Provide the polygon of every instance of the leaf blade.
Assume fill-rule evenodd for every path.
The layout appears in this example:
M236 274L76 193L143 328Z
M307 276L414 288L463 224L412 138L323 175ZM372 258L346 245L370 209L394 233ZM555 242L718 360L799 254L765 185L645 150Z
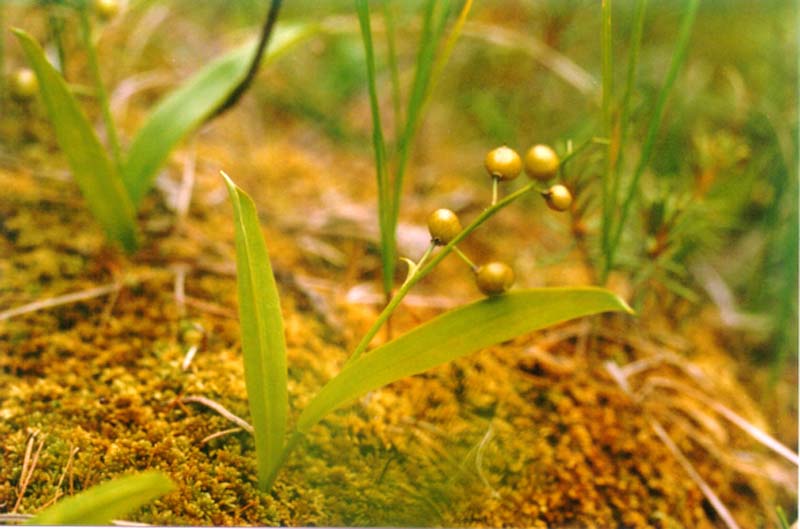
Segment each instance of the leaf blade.
M132 140L129 151L123 163L123 180L134 204L138 204L151 186L157 172L175 146L191 132L201 125L229 95L246 74L256 46L255 42L250 42L223 55L196 73L185 82L161 99ZM276 27L265 56L264 61L273 59L293 45L314 33L319 27L309 24Z
M114 479L90 488L85 491L61 501L27 521L25 525L110 525L112 520L124 516L145 504L174 489L174 484L167 476L159 472L150 471Z
M286 430L288 402L286 350L279 296L270 263L267 248L262 236L254 202L223 172L235 213L236 233L237 283L246 386L255 438L259 486L266 491L280 462Z
M30 35L20 29L13 29L14 33L18 39L28 60L37 76L43 101L55 131L57 141L66 158L76 182L86 200L89 209L98 221L110 239L119 242L126 251L131 252L137 248L135 209L126 191L118 172L95 133L89 121L70 92L63 78L48 62L41 47Z
M378 348L354 362L326 384L299 417L296 428L304 434L328 413L367 392L408 376L418 373L491 345L505 341L522 334L578 317L609 311L631 311L625 302L607 290L593 287L536 289L511 293L495 298L488 298L448 312Z

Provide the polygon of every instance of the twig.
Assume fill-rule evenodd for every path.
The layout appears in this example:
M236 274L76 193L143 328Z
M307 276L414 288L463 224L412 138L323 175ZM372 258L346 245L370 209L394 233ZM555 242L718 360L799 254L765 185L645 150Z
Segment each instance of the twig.
M212 409L228 420L236 424L243 429L250 433L254 433L253 427L248 423L228 410L220 404L210 399L200 396L187 396L180 399L184 403L194 402L205 406Z
M229 434L234 433L241 431L244 428L236 427L216 432L207 436L200 441L200 445L203 445L212 440Z
M13 317L28 313L63 305L95 298L120 290L123 285L120 283L114 283L77 292L37 301L11 309L0 312L0 321L8 320Z
M18 510L27 488L31 480L39 459L40 454L43 447L46 436L41 437L35 453L31 456L35 439L41 430L34 429L30 435L27 444L22 466L22 470L18 487L18 494L16 502L11 514L15 514Z
M208 120L212 119L220 115L235 105L251 84L258 70L263 54L267 47L275 23L277 19L282 2L282 0L271 0L270 8L263 26L259 42L254 56L247 73L239 84L234 89L226 99L214 112Z
M723 521L729 529L740 529L730 512L713 490L697 472L691 463L672 440L663 428L659 422L654 419L650 419L649 422L653 430L663 443L678 461L690 477L700 489Z
M74 455L79 451L79 447L71 447L67 462L64 468L56 486L56 492L53 498L39 508L41 510L46 508L50 505L56 502L63 494L60 489L63 482L68 472L71 472L71 468L72 462Z

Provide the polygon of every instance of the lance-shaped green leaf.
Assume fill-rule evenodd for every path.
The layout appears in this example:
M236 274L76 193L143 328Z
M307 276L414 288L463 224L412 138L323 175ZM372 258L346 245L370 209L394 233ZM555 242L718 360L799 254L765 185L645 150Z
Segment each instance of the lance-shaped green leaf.
M123 164L123 180L133 202L137 204L150 188L158 170L178 143L207 119L229 95L246 75L256 48L256 42L250 42L222 56L199 71L177 88L165 96L157 105L131 142L130 148ZM309 23L276 27L265 54L265 60L270 60L318 30L318 26Z
M228 176L222 173L227 184L235 215L238 301L247 394L255 438L259 486L265 490L279 464L285 436L288 404L286 355L283 323L278 293L265 243L260 228L254 203L246 193L236 186Z
M306 433L328 413L365 393L405 377L416 374L481 349L533 331L575 318L608 311L631 311L626 303L608 290L592 287L534 289L511 293L482 300L448 312L363 356L347 367L324 387L299 417L296 428L299 433Z
M93 487L74 496L65 499L38 514L25 523L29 525L110 525L112 520L123 517L160 496L172 490L175 486L170 479L162 473L152 471L115 479Z
M63 78L48 62L42 49L34 39L22 30L14 29L15 33L30 64L37 76L41 95L46 109L55 131L57 141L66 158L74 177L86 200L89 209L101 225L110 239L119 242L127 252L131 252L136 249L135 210L116 168L95 133L89 121L70 92Z

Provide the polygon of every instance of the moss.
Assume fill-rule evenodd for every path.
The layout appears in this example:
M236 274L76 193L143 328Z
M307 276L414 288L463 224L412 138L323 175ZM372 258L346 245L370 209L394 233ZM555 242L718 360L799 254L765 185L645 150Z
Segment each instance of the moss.
M543 340L541 335L521 338L369 394L320 423L290 459L271 493L256 490L253 439L243 431L204 441L209 436L233 426L227 420L200 405L178 403L181 396L198 395L213 399L244 419L248 413L238 341L231 223L226 210L197 206L179 231L162 204L150 196L143 207L145 248L131 260L108 248L69 183L53 182L44 188L34 176L0 170L0 184L10 193L0 204L0 245L10 256L0 264L6 281L0 293L0 306L11 306L126 279L118 295L98 297L16 317L0 325L0 504L8 509L15 504L29 430L38 429L47 437L19 512L34 512L60 493L72 493L131 470L164 469L178 484L178 489L131 515L133 520L164 525L416 525L563 527L716 527L698 490L650 429L643 409L618 389L602 368L602 360L630 361L638 357L635 349L600 339L583 355L575 338ZM371 310L343 306L344 332L329 328L324 314L293 281L294 273L336 275L317 262L305 261L290 236L275 230L269 234L283 299L289 359L291 410L295 417L319 388L339 370L357 328L363 328ZM743 477L713 461L676 427L669 431L741 519L757 520L757 502L735 486ZM186 295L204 304L177 306L171 265L187 264ZM187 371L181 369L188 345L184 335L188 320L204 329L198 352ZM434 313L420 308L399 313L393 324L400 330ZM304 151L291 151L297 170L314 166ZM198 180L198 189L214 189L211 177ZM471 291L468 274L463 285L452 285L455 291ZM744 446L744 440L732 433L731 445ZM78 450L67 467L71 449Z

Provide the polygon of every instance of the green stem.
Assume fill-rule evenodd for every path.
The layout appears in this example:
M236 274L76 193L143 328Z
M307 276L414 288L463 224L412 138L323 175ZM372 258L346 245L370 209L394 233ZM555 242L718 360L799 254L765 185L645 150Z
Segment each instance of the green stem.
M471 270L476 271L478 268L473 261L466 256L458 247L453 247L453 251L469 266Z
M620 112L620 132L617 155L615 162L613 186L611 196L612 203L616 204L619 192L620 180L620 174L630 127L630 105L633 93L641 46L646 9L648 0L637 0L634 27L629 44L630 54L626 79L626 85Z
M373 127L372 136L375 157L377 186L378 190L378 212L381 241L382 276L384 293L388 296L392 290L393 284L395 264L395 243L396 239L393 202L390 193L387 171L385 143L382 128L376 83L376 69L368 2L364 0L355 0L364 48L367 68L367 76Z
M343 367L347 367L362 355L371 341L413 286L434 269L449 253L455 249L456 245L470 234L488 219L507 206L519 197L532 190L538 190L538 183L532 182L494 204L485 210L435 255L427 265L420 264L410 278L401 286L356 347Z
M96 94L100 102L102 114L105 125L108 141L110 145L115 165L118 170L121 166L121 155L119 141L111 113L108 95L102 80L100 72L96 49L91 39L91 27L87 8L80 8L81 39L87 54L90 70L95 86Z
M620 216L606 252L606 259L601 279L601 284L605 282L614 264L615 253L618 248L622 232L633 201L637 193L640 179L649 162L659 127L662 120L667 99L675 82L679 70L686 58L693 25L699 5L699 0L689 0L687 9L682 21L675 50L673 54L671 64L663 86L660 90L657 99L648 127L640 158L620 211Z
M391 83L391 91L395 132L394 141L398 141L402 132L401 124L403 119L401 105L401 97L399 75L399 70L397 60L394 20L390 8L390 0L383 1L383 17L386 30L387 54Z
M63 39L64 20L61 14L55 14L51 11L48 17L48 24L51 37L55 43L58 63L57 68L64 78L66 79L66 54Z
M603 127L604 135L610 140L606 151L606 166L602 182L602 247L607 253L612 219L611 186L614 142L613 137L613 116L612 109L613 89L612 20L612 0L602 0L602 21L601 42L602 64L602 99Z

